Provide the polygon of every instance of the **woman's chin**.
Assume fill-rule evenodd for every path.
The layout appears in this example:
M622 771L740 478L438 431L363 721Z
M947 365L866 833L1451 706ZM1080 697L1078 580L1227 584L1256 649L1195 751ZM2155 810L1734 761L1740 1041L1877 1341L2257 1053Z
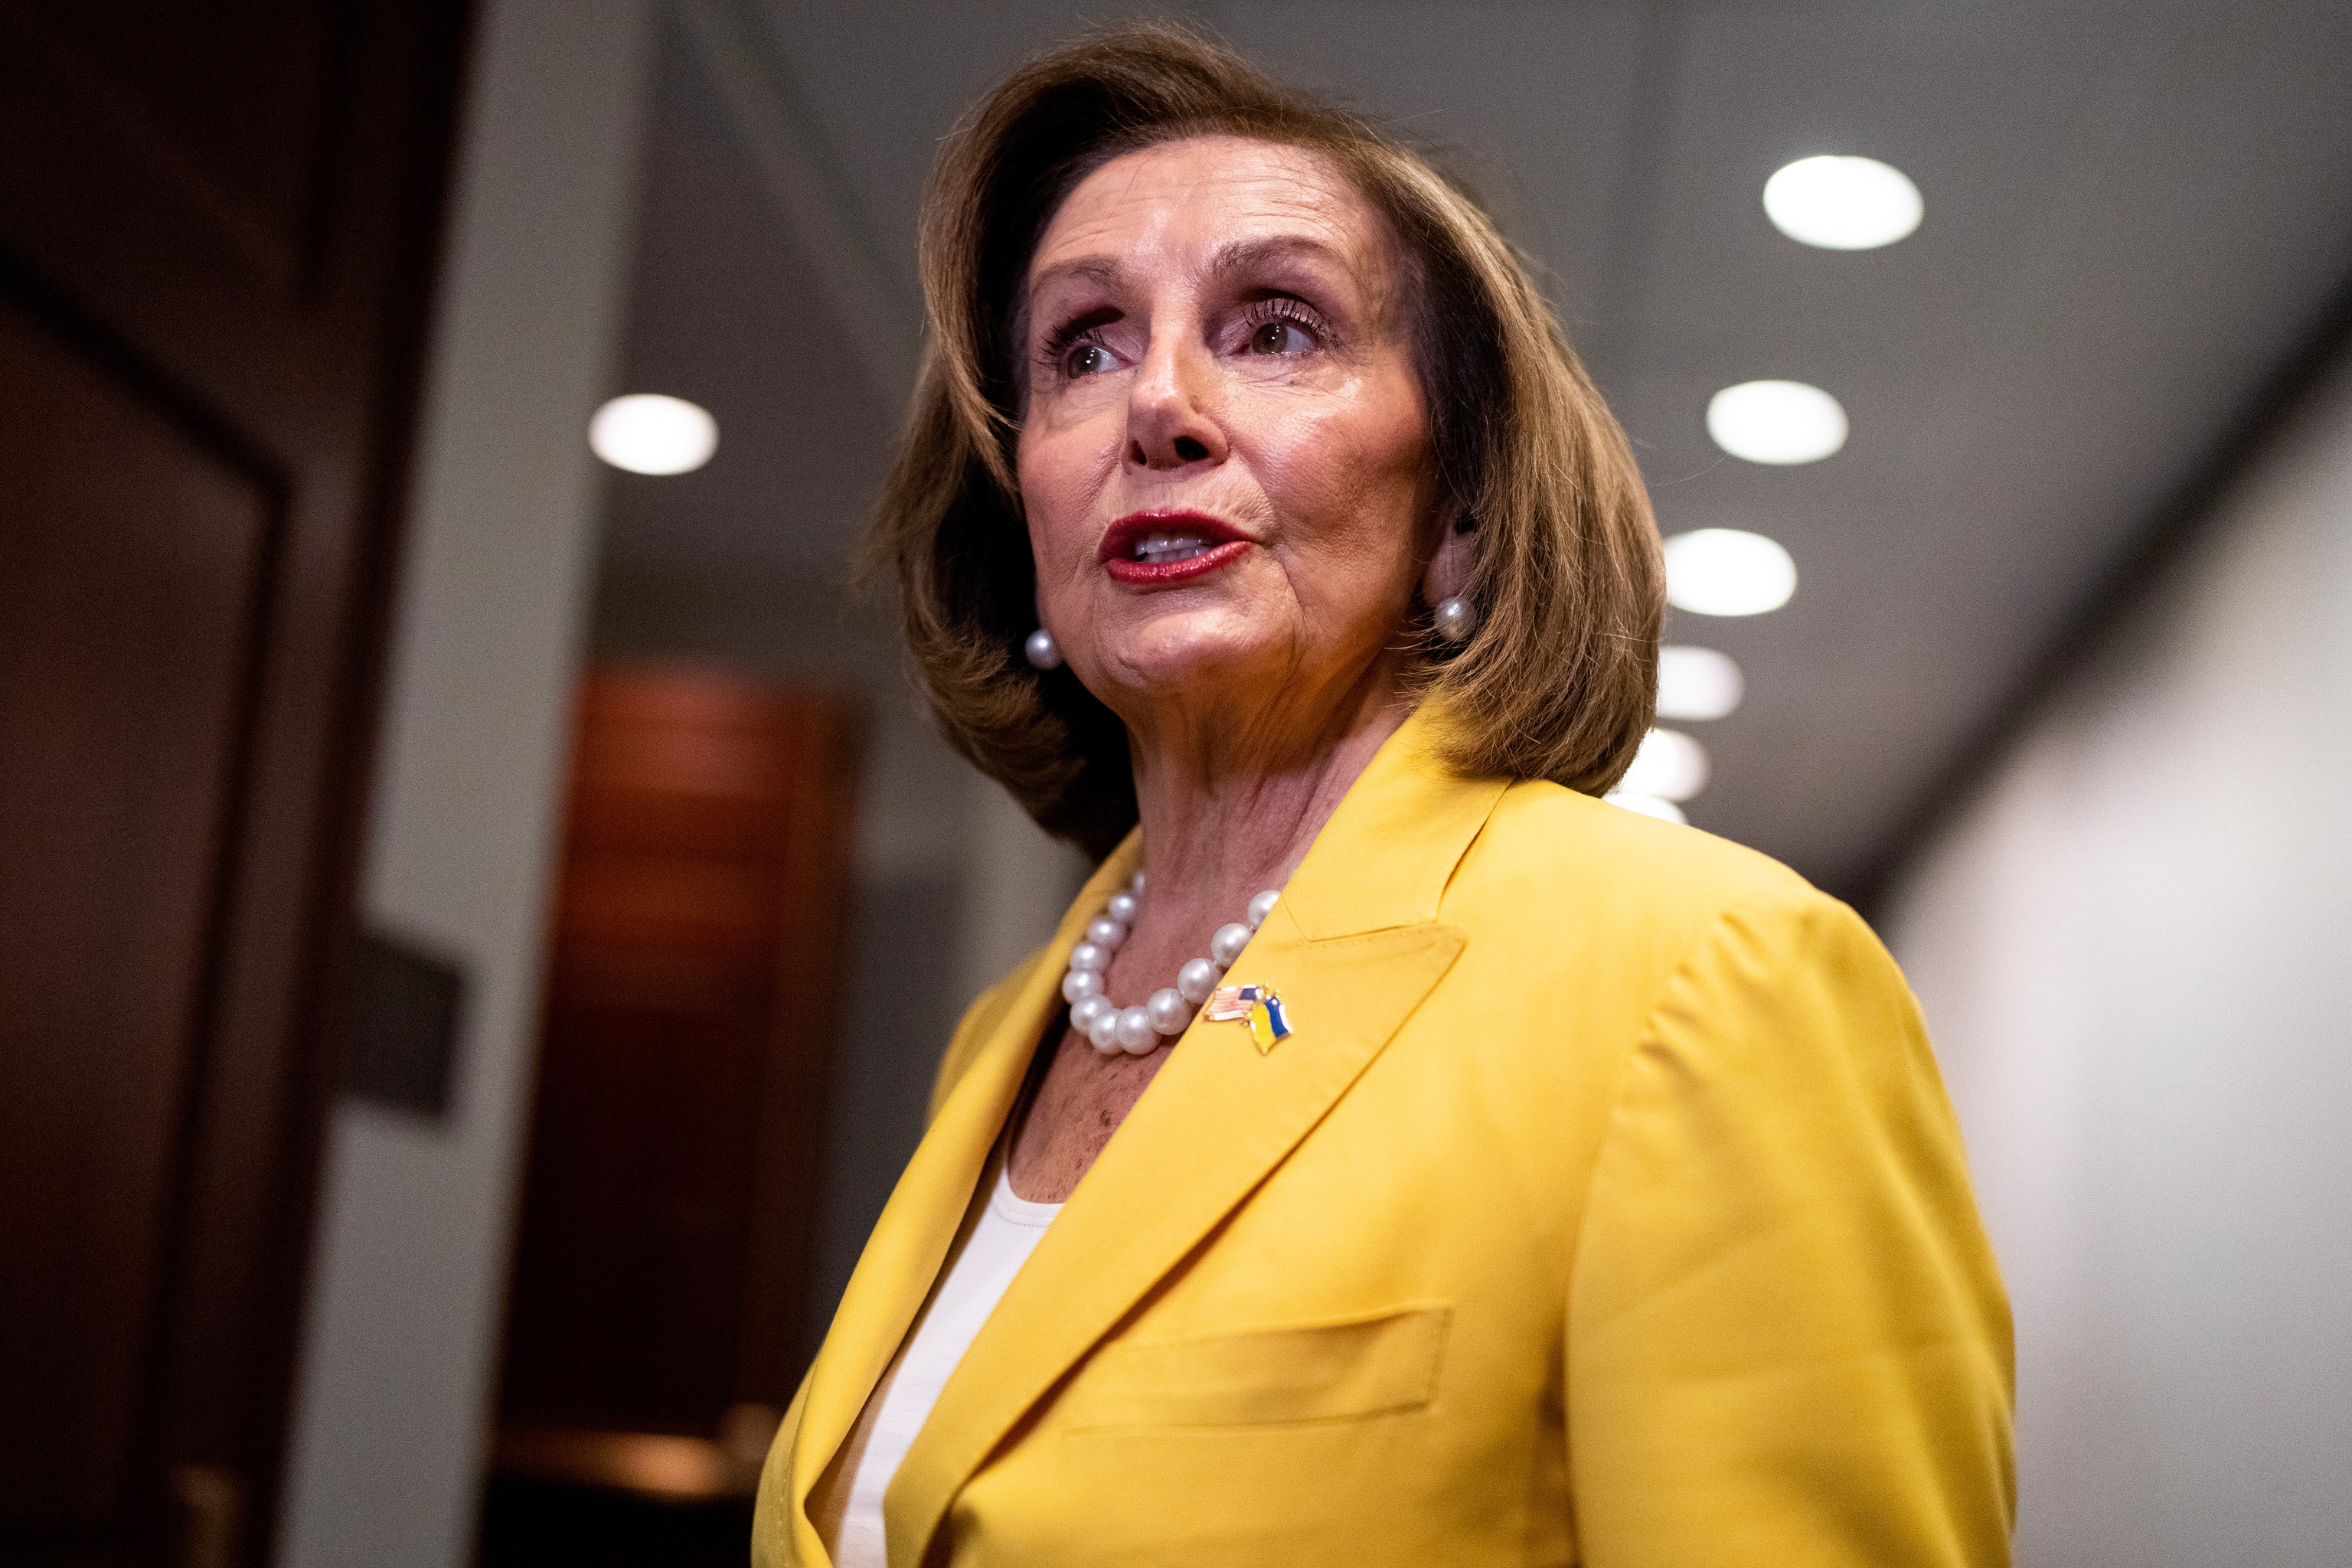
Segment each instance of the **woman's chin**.
M1239 699L1253 689L1264 695L1267 681L1279 681L1297 668L1296 650L1288 618L1254 617L1220 606L1153 616L1143 624L1105 639L1099 646L1099 667L1111 683L1141 701Z

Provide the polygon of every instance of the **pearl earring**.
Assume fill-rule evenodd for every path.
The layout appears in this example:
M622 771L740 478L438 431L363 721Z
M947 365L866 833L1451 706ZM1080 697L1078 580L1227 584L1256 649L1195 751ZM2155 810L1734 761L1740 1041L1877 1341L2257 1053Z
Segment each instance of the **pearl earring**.
M1063 656L1052 633L1042 625L1026 638L1024 650L1028 663L1041 670L1051 670L1063 665Z
M1441 601L1433 609L1434 628L1441 638L1449 643L1459 644L1466 642L1475 628L1477 619L1475 611L1466 599L1459 596L1450 596Z

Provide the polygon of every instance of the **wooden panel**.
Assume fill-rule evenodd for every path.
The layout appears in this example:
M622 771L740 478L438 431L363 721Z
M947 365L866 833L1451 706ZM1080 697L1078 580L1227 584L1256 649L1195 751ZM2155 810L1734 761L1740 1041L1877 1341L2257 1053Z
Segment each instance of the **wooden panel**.
M16 113L43 121L40 133L68 152L62 177L100 182L136 194L136 205L112 215L115 222L185 226L286 294L307 278L320 235L321 202L333 188L336 121L332 113L353 30L349 8L304 0L211 0L210 4L158 5L148 0L76 0L72 5L11 5L8 17L25 47L47 63Z
M340 1054L337 968L349 949L380 656L467 13L463 0L0 1L0 1559L63 1568L167 1562L235 1568L266 1557L286 1427L320 1132Z
M807 1285L815 1179L844 915L855 727L845 705L719 676L613 669L595 676L583 690L525 1204L511 1300L501 1416L513 1462L565 1447L551 1432L655 1433L717 1439L732 1409L788 1400Z
M153 1332L211 953L275 509L267 489L155 408L142 404L5 300L0 300L0 494L8 497L8 524L0 530L0 1380L9 1414L0 1431L0 1531L100 1531L121 1524L136 1445L133 1412Z

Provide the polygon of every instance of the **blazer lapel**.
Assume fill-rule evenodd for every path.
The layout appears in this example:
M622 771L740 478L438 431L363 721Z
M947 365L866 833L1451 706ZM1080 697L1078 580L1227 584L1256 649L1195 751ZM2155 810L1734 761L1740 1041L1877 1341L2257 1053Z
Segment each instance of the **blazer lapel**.
M1442 888L1507 784L1451 777L1435 758L1433 721L1418 716L1394 735L1344 800L1229 979L1277 988L1295 1032L1266 1052L1256 1048L1244 1024L1198 1019L1075 1193L965 1355L901 1465L885 1502L891 1562L902 1568L920 1561L956 1493L1026 1413L1274 1170L1353 1084L1461 952L1462 933L1433 922Z
M1028 976L945 1101L903 1174L864 1250L810 1374L791 1464L792 1525L803 1563L827 1561L805 1510L809 1494L857 1421L934 1283L1050 1016L1059 1008L1063 965L1053 955L1066 953L1102 900L1131 873L1140 847L1133 837L1099 868L1061 924L1046 956Z

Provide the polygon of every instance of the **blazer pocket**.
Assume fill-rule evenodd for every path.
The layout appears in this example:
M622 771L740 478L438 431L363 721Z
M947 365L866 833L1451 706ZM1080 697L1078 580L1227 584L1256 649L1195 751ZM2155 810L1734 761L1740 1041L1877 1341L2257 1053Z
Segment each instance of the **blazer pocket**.
M1063 1416L1073 1431L1129 1427L1212 1427L1349 1419L1422 1408L1433 1397L1451 1315L1450 1304L1437 1303L1392 1309L1344 1320L1167 1338L1115 1342L1100 1351L1065 1396Z

